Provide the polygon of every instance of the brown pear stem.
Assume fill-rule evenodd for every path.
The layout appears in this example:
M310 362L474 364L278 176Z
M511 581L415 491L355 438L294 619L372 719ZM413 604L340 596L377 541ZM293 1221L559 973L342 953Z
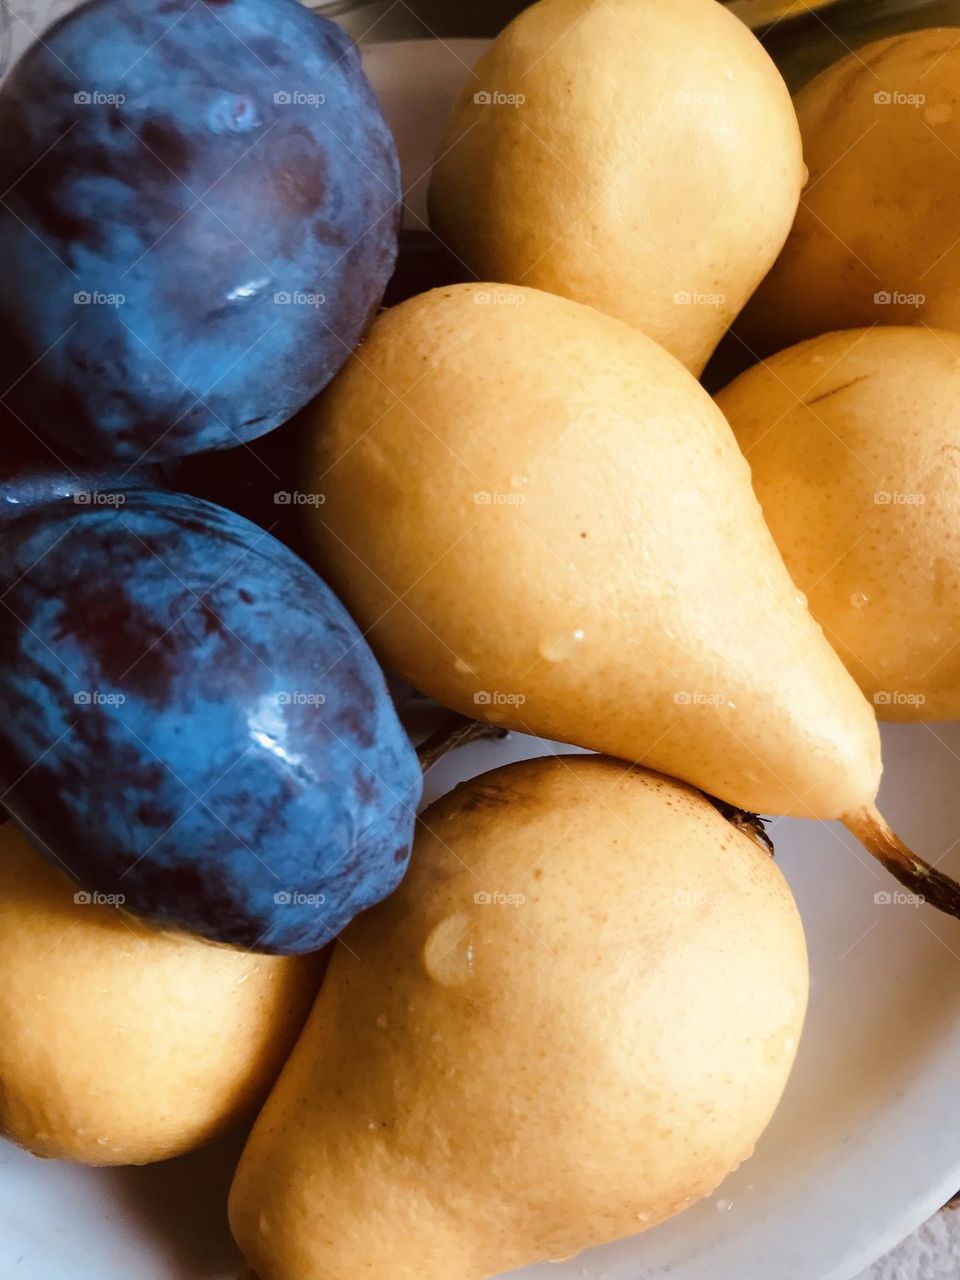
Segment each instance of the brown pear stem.
M868 805L854 812L844 815L841 821L866 849L904 886L927 903L960 920L960 884L928 863L910 850L893 831L874 805Z
M772 857L775 856L775 849L762 820L758 815L738 808L709 794L704 793L706 797L728 822L738 830L749 836L753 841Z
M478 721L457 713L444 725L422 743L417 749L417 753L423 774L426 774L436 763L450 752L474 742L489 739L501 739L507 735L507 731L495 725Z

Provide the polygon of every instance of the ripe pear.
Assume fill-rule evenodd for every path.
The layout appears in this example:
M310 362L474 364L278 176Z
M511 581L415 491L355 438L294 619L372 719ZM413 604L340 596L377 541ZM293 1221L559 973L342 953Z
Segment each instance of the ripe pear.
M3 891L0 895L0 1133L38 1155L96 1165L141 1164L179 1155L224 1132L260 1102L275 1078L305 1019L321 978L321 957L274 957L220 947L185 935L164 933L97 901L33 848L12 822L0 827Z
M752 348L764 354L824 332L875 324L920 325L960 330L960 256L956 251L957 228L960 223L960 186L957 182L956 158L960 150L960 45L956 26L899 33L852 51L810 81L797 95L796 104L809 176L795 222L778 261L751 302L739 327Z
M777 1105L791 1068L807 1002L807 963L802 927L791 893L769 854L691 787L608 758L570 755L511 764L465 783L431 807L422 818L410 873L394 896L353 923L334 952L327 978L306 1029L253 1129L230 1192L230 1220L236 1240L261 1280L477 1280L536 1260L561 1258L661 1222L712 1190L749 1155Z
M462 713L637 762L675 776L748 812L842 819L906 885L947 909L960 911L960 891L898 843L873 807L882 767L876 717L792 583L753 493L748 466L720 409L681 364L639 331L590 308L537 290L480 284L433 290L385 312L314 408L306 425L303 490L324 497L306 509L307 537L321 568L386 663L415 687Z
M772 60L749 29L714 0L542 0L517 16L483 57L453 110L432 176L429 198L432 227L476 276L540 288L590 305L642 329L698 374L725 331L776 258L794 218L804 175L798 126L788 90Z
M796 585L807 594L810 609L881 718L900 720L945 720L960 717L960 493L957 456L960 437L960 336L949 332L907 327L873 327L825 335L794 347L743 373L717 397L751 466L754 487L772 533Z

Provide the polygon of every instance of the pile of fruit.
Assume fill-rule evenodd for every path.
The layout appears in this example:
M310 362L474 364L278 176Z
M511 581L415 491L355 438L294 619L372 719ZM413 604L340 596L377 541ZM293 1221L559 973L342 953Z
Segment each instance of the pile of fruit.
M804 1020L808 981L802 924L756 813L842 821L913 894L960 916L960 886L902 843L877 810L881 718L942 721L960 713L960 318L959 189L941 155L960 147L960 32L922 31L851 54L792 99L760 42L716 0L539 0L497 38L454 108L430 184L431 223L453 269L451 283L380 309L397 257L402 195L396 149L355 50L339 29L291 0L91 0L26 52L0 92L0 404L0 784L10 820L0 830L0 1132L36 1154L100 1165L147 1163L190 1150L260 1109L230 1193L232 1231L260 1280L474 1280L644 1230L712 1191L751 1152L783 1093ZM455 714L592 750L508 765L464 784L417 817L424 767L388 692L383 667Z

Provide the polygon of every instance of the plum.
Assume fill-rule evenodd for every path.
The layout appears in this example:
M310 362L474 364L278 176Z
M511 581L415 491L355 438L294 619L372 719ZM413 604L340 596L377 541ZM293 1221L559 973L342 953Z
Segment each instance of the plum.
M358 342L382 296L396 257L401 189L395 145L350 39L336 25L291 0L93 0L61 21L23 56L0 91L0 379L4 397L36 431L91 459L156 460L231 446L264 434L291 417L328 382Z
M120 895L123 907L158 924L264 952L294 954L323 947L358 913L393 891L406 869L422 779L418 760L388 695L384 677L355 624L320 578L286 547L239 515L188 495L134 488L119 507L47 504L0 528L0 781L8 811L39 849L62 864L90 892Z

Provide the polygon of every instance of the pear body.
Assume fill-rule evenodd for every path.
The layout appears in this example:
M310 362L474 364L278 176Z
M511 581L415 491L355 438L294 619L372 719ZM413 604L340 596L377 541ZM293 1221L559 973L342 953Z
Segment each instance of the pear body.
M177 1156L221 1134L258 1105L276 1076L306 1017L322 973L322 957L274 957L228 949L189 936L163 933L100 903L32 848L13 823L0 826L0 858L5 882L0 897L0 1133L38 1155L93 1165L141 1164Z
M589 1245L640 1232L713 1189L751 1150L780 1098L792 1063L808 994L802 927L787 885L767 851L729 824L703 796L682 784L608 759L570 755L509 765L462 785L425 813L410 871L396 895L354 922L337 948L312 1017L251 1134L230 1194L233 1233L260 1280L478 1280L536 1260L567 1258Z
M956 719L960 712L960 488L960 335L911 327L874 327L825 335L784 351L741 375L717 397L750 464L754 486L770 528L796 584L805 593L814 616L881 718L920 721Z
M960 150L960 51L957 27L902 32L849 53L810 81L797 95L796 103L809 179L784 249L737 325L753 350L763 355L825 332L871 325L919 325L960 330L960 259L954 250L960 215L960 190L956 178L956 157Z
M748 28L713 0L542 0L517 16L482 58L452 113L430 183L430 211L433 228L477 276L541 288L591 305L641 328L698 373L732 320L773 262L789 230L800 193L803 172L798 126L787 88L770 57Z
M721 412L681 364L635 329L586 307L536 290L510 291L511 302L496 302L498 285L462 285L421 295L380 316L365 344L314 408L307 432L303 490L322 492L325 501L309 509L307 535L319 564L382 658L411 684L452 708L511 728L588 747L670 773L749 811L833 818L873 800L879 780L879 741L874 714L811 618L764 524L745 461Z

